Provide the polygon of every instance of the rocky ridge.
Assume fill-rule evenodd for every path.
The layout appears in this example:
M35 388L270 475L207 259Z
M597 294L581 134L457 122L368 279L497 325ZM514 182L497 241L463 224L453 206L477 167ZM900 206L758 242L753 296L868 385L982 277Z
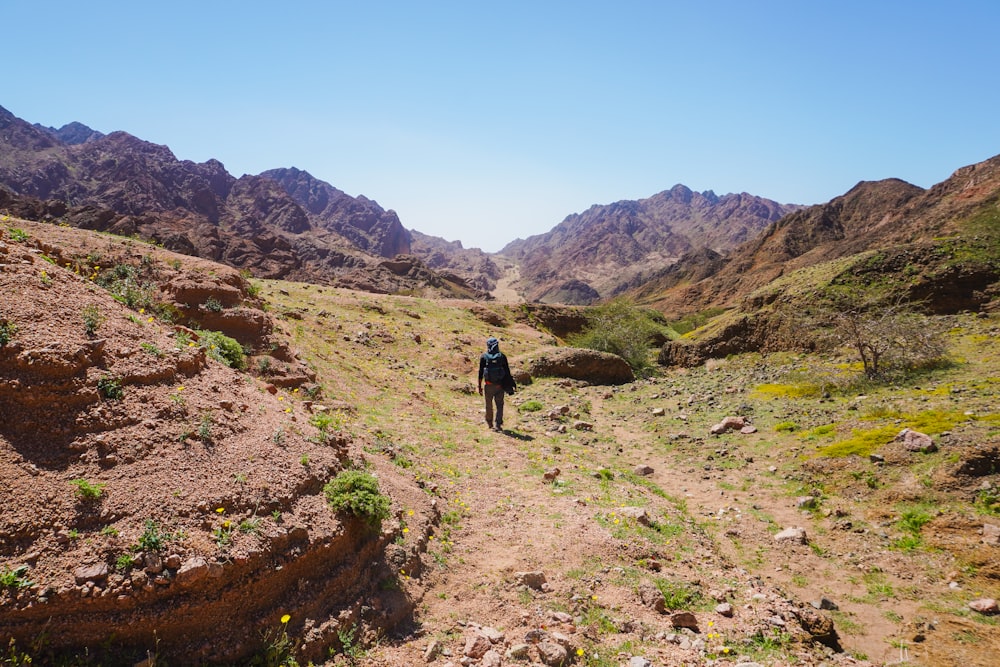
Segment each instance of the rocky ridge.
M439 276L423 265L418 279L385 268L381 262L409 252L411 239L394 212L385 210L368 197L351 197L298 169L282 169L234 178L217 159L198 164L176 158L168 147L149 143L121 131L103 135L77 123L58 129L34 127L0 107L0 182L5 210L28 218L58 220L74 226L150 239L174 251L218 261L261 277L306 280L380 292L424 290L442 296L485 296L457 275Z
M582 213L569 216L549 232L507 244L499 253L520 263L521 285L528 300L587 303L622 292L641 275L657 271L674 263L682 256L702 248L723 251L754 237L766 226L799 207L782 204L744 193L719 196L710 191L697 193L682 185L645 199L595 206Z

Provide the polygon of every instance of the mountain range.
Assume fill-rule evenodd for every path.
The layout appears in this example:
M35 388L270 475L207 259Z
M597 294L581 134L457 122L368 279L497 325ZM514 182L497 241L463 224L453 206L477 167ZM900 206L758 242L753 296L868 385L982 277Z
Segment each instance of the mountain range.
M878 248L891 250L911 244L935 245L934 240L963 232L962 221L998 200L1000 157L959 169L950 179L927 190L897 179L860 183L842 196L815 206L784 204L746 193L718 195L712 191L696 192L680 184L645 199L598 205L571 215L545 233L513 241L495 254L404 228L397 213L364 196L353 197L298 168L277 168L236 178L217 159L199 163L177 159L167 147L147 142L123 132L101 133L75 121L58 129L30 124L0 107L0 207L23 217L150 239L171 250L222 262L262 278L283 278L376 292L487 299L502 292L503 298L555 304L588 304L621 295L676 317L712 308L736 308L755 291L796 270ZM964 305L983 302L983 298L965 296ZM971 281L982 294L984 276Z

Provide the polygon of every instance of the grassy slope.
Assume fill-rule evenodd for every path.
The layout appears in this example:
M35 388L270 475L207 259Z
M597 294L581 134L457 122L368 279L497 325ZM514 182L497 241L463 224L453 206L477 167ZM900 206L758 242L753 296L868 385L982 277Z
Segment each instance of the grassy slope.
M841 606L833 615L846 649L878 661L898 660L902 652L917 664L987 664L999 646L994 619L969 612L964 604L978 596L1000 597L995 553L977 542L986 511L975 499L980 479L955 476L955 469L979 447L1000 441L996 392L1000 379L996 318L953 317L950 336L955 364L902 387L868 387L825 398L814 390L818 378L853 372L848 359L836 364L809 357L748 355L613 390L539 380L508 402L510 437L487 434L474 388L476 360L485 337L498 334L513 363L552 338L520 324L501 306L489 306L508 321L508 326L489 327L461 304L360 294L287 283L267 283L264 292L276 310L292 312L284 326L326 387L327 401L342 406L343 427L370 439L369 456L390 458L440 499L444 519L433 534L418 536L434 564L417 579L402 579L422 601L418 618L427 634L461 649L456 621L468 619L513 629L536 609L567 609L587 628L582 664L602 665L619 651L671 659L673 647L653 638L669 627L633 603L639 583L693 588L704 611L709 590L732 588L734 606L749 605L746 582L755 575L806 601L827 595ZM734 653L783 665L798 650L781 635L756 639L746 626L733 621L722 635ZM540 596L509 585L512 570L542 568L559 591L574 590L578 595ZM934 454L906 454L887 441L905 425L934 434L942 449ZM419 659L427 639L386 644L370 653L370 664L402 664ZM750 415L759 432L709 437L708 427L729 413ZM779 528L795 524L808 528L811 546L790 551L770 538ZM655 518L653 529L617 515L623 505L647 506ZM795 497L812 494L819 498L816 510L797 510ZM887 464L878 466L847 451L883 453ZM556 484L544 484L541 473L556 466L562 470ZM631 472L641 462L657 471L647 479ZM540 403L542 410L517 414L517 404ZM564 405L569 415L555 422L547 413ZM577 418L594 424L593 432L572 429ZM628 633L630 617L649 628ZM659 573L649 567L651 558L667 564Z

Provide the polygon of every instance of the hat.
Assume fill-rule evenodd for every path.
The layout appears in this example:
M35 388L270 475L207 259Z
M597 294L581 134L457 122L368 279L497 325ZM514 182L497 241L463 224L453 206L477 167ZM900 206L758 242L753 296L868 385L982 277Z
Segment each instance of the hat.
M499 343L498 339L494 337L489 337L486 342L487 349L494 349L498 347Z

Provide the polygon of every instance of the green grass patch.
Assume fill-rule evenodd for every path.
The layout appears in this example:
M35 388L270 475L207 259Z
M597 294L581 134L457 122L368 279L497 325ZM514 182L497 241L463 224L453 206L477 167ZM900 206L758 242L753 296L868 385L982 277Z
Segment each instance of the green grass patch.
M773 398L812 398L821 396L824 390L821 386L809 383L802 383L798 384L762 384L755 387L751 395L752 398L766 399Z
M929 410L914 414L901 414L892 410L885 413L880 411L878 417L865 415L868 419L893 418L903 422L869 429L853 429L851 437L834 443L820 449L819 454L823 456L836 457L855 455L865 457L891 441L905 428L931 435L939 434L952 429L959 423L971 419L959 411Z

